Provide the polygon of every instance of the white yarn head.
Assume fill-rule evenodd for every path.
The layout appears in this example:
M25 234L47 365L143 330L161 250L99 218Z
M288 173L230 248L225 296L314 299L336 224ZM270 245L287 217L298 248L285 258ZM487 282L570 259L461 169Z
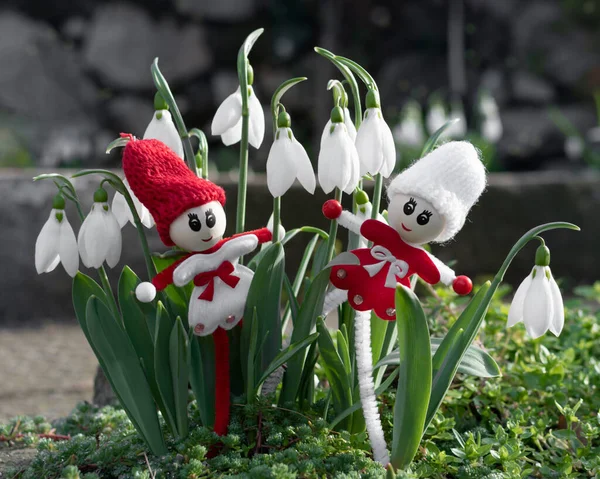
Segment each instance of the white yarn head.
M410 195L428 201L445 220L445 227L435 241L440 243L452 239L461 229L471 208L476 202L485 188L486 182L485 169L480 159L477 151L471 143L464 141L451 141L440 146L397 176L389 185L387 189L388 198L391 204L397 194Z

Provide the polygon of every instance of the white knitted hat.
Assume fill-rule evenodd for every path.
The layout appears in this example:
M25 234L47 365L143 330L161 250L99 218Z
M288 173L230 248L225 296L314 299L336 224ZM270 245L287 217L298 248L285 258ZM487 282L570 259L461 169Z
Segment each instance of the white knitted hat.
M486 182L485 168L479 158L477 151L471 143L463 141L452 141L442 145L415 163L395 178L388 186L387 192L390 203L396 194L411 195L428 201L445 219L445 228L435 241L441 243L449 240L457 234L463 226L470 208L474 205L485 188Z

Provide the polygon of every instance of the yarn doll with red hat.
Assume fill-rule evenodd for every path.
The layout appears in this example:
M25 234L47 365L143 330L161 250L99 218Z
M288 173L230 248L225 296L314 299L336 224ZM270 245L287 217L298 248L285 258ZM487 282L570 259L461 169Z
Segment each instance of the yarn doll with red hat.
M472 291L472 281L466 276L456 276L454 271L424 249L423 245L430 242L442 243L451 240L461 229L471 208L484 190L486 182L485 170L476 150L470 143L454 141L442 145L415 163L395 178L387 188L389 202L388 213L388 224L372 219L363 220L342 208L338 201L330 200L323 205L323 214L330 219L337 219L339 224L369 240L372 246L351 251L359 264L338 264L332 268L330 279L335 289L327 295L324 308L325 315L346 300L357 312L355 321L357 357L363 409L374 453L383 464L387 461L387 452L374 395L370 346L370 323L371 309L382 320L396 320L395 289L398 283L410 287L410 277L416 274L428 283L451 285L457 294L466 295Z
M176 154L163 143L154 139L140 140L131 137L123 152L123 169L132 191L152 215L162 242L167 246L176 246L187 252L184 256L160 272L149 282L141 283L136 289L136 298L143 303L153 301L157 290L162 290L171 284L181 287L193 281L194 285L188 310L188 324L195 334L201 336L213 335L215 344L216 384L215 399L216 413L214 430L218 435L226 434L229 417L229 346L227 332L241 321L253 273L250 269L238 263L240 257L253 251L261 243L271 241L272 235L268 228L242 233L229 238L223 238L226 226L224 207L226 199L224 190L210 181L197 177Z

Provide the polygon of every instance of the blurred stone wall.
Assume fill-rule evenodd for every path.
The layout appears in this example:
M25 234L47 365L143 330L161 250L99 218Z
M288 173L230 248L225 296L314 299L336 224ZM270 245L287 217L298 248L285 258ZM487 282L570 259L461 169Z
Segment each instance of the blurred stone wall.
M261 26L267 28L252 54L258 96L266 106L278 83L293 76L306 75L310 80L286 95L286 103L293 116L296 136L308 146L312 158L316 158L315 140L329 114L330 100L324 85L336 72L311 49L317 44L353 58L371 70L380 84L387 120L393 122L408 97L424 102L433 90L448 94L447 35L448 2L441 0L374 1L370 0L140 0L130 1L78 0L3 0L0 10L0 166L44 166L118 165L118 156L103 155L105 145L121 131L141 135L152 114L153 87L150 75L151 60L159 56L161 69L171 85L188 126L208 130L215 108L236 86L235 61L238 47L249 32ZM595 124L592 92L600 86L600 0L464 0L464 54L468 92L463 99L469 108L480 86L491 90L500 105L505 133L499 149L504 166L513 169L534 169L563 156L564 138L548 114L548 106L557 104L577 129L585 130ZM237 162L237 150L219 148L219 142L211 138L212 158L223 170ZM255 169L263 167L270 142L269 135L259 153L250 155Z

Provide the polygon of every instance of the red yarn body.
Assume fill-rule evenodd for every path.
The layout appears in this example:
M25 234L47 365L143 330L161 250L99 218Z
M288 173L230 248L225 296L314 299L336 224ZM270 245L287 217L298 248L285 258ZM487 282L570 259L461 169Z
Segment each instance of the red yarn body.
M215 414L214 431L217 435L222 436L226 434L229 421L230 411L230 388L229 339L226 330L219 327L214 331L213 336L215 355L215 373L216 377L215 390Z
M122 162L125 175L133 192L140 201L150 212L156 222L157 230L163 242L167 247L174 245L169 233L171 223L188 209L206 204L212 201L217 201L224 206L226 198L224 190L210 181L197 177L177 155L162 142L152 139L144 140L130 140L125 147Z

